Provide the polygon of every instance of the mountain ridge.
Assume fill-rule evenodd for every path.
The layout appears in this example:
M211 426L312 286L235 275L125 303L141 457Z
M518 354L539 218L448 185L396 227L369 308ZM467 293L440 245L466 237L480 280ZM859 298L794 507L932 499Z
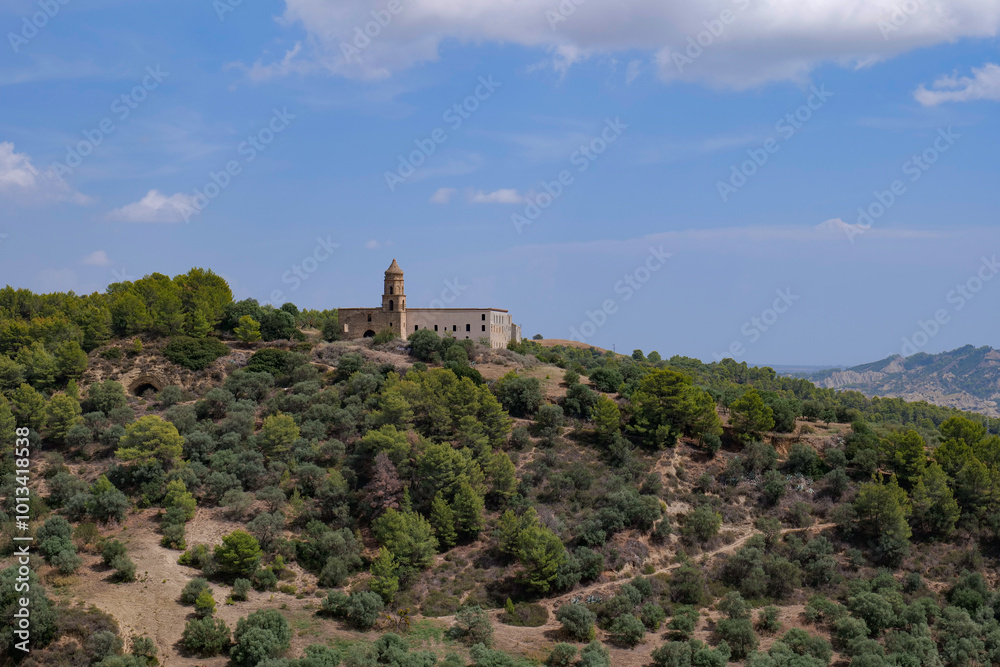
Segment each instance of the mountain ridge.
M899 397L909 401L926 401L934 404L979 412L994 417L1000 417L1000 351L989 346L977 347L970 344L953 350L935 354L919 353L906 357L895 354L880 360L843 369L829 369L812 373L794 373L793 376L806 379L821 387L859 391L869 396L884 396Z

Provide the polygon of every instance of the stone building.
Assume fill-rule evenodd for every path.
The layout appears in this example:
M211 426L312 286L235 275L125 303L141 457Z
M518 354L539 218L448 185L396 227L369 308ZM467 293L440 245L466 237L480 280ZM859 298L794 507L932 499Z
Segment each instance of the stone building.
M385 274L381 307L371 308L342 308L338 310L343 339L355 339L374 336L379 332L389 329L405 340L409 334L421 329L431 329L443 335L480 341L494 348L505 348L510 341L521 342L521 326L514 324L507 310L492 308L407 308L404 286L403 272L394 258Z

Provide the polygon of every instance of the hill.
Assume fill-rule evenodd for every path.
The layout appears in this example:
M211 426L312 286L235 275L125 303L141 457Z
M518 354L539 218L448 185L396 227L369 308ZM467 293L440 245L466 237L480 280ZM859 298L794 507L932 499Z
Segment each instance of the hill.
M803 377L824 388L856 390L870 396L886 396L903 398L908 401L924 401L938 405L979 412L994 417L1000 416L997 401L1000 397L1000 351L987 346L976 348L970 344L954 350L937 354L918 353L908 357L893 355L878 361L841 370L831 369L813 373L795 373L795 377Z

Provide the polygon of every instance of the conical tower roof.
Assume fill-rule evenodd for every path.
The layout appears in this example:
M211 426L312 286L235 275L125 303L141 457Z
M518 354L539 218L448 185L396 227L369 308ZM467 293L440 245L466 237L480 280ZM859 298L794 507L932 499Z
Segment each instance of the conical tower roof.
M385 275L397 275L402 276L403 272L397 263L395 258L394 258L389 268L385 271Z

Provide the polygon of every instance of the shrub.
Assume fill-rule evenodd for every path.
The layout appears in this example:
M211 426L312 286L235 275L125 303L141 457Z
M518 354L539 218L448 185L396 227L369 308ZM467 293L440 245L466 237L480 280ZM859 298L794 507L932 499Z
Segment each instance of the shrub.
M107 566L111 566L112 561L118 556L122 556L126 554L127 550L126 546L118 540L106 540L101 546L102 562Z
M536 603L519 602L511 605L503 619L505 624L520 627L539 627L545 625L548 620L549 613L546 607Z
M609 393L615 393L624 381L623 375L616 370L608 368L599 368L590 373L589 378L590 381L598 391Z
M63 575L69 575L75 573L78 568L82 564L82 560L73 548L61 550L51 558L50 563L53 566Z
M727 618L719 621L715 631L718 637L729 645L734 659L741 660L757 648L759 642L752 624L748 618Z
M123 583L136 580L136 564L126 555L118 555L112 561L111 566L115 572L114 577L115 581Z
M640 611L640 618L648 630L653 631L657 631L666 618L666 611L658 604L650 602L644 605Z
M694 632L700 615L698 609L690 605L685 605L679 607L674 610L674 615L667 627L671 630L673 637L686 639Z
M211 657L224 652L230 643L230 630L222 620L210 617L205 618L193 618L188 621L183 632L181 642L184 648L188 651L203 657Z
M234 644L230 656L234 663L243 667L253 667L265 659L276 656L288 649L290 645L291 633L286 618L279 612L272 609L254 612L238 621L234 634Z
M93 633L85 639L84 646L85 650L93 662L99 662L104 659L118 654L121 652L123 644L122 640L115 632L108 630L100 630Z
M193 371L203 370L213 363L216 359L227 354L230 350L226 345L217 339L209 337L201 338L193 338L185 336L179 336L171 339L162 351L163 356L173 363Z
M344 610L344 616L351 625L361 630L371 629L377 622L384 609L384 603L381 597L375 593L366 591L351 594Z
M153 658L157 655L158 651L153 639L144 635L142 636L133 637L131 652L134 656L140 657Z
M685 565L677 569L670 580L670 591L671 599L675 602L688 605L697 605L701 603L705 592L705 579L701 570L690 565Z
M206 587L198 596L194 604L196 614L200 617L206 617L214 614L216 607L216 603L211 591Z
M651 656L654 664L658 667L691 667L691 659L692 655L691 644L687 641L669 641L653 651Z
M779 618L778 619L780 609L772 604L763 608L758 612L757 623L757 628L762 632L772 634L780 630L781 626Z
M573 664L577 651L576 647L566 643L559 643L554 646L547 659L545 664L551 667L568 667Z
M713 510L710 505L702 504L685 517L681 531L684 536L692 541L705 542L717 535L722 523L722 516Z
M578 667L612 667L608 650L599 641L592 641L582 650Z
M628 647L633 647L640 643L644 637L646 628L640 619L631 614L623 614L614 620L609 628L609 632L615 642Z
M186 605L194 605L201 594L206 591L210 591L210 587L207 580L201 577L197 577L190 580L184 587L180 595L180 603Z
M595 632L594 625L597 619L596 614L582 604L568 604L560 606L555 616L560 622L565 630L574 638L581 641L589 641L593 639Z
M269 568L262 568L255 571L252 577L253 584L256 589L262 591L273 589L277 584L277 575Z
M233 582L232 593L232 599L244 601L248 598L248 593L251 587L251 583L248 579L242 578L238 578Z
M451 635L460 638L468 644L473 645L481 644L487 647L493 646L493 627L487 614L481 607L475 605L462 608L456 615L455 623L451 629Z

